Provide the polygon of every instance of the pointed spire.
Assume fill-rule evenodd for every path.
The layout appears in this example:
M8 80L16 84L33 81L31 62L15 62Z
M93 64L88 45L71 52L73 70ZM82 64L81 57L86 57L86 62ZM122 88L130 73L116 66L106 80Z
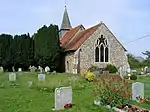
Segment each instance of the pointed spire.
M65 10L63 16L62 25L61 23L61 28L59 29L64 30L68 30L72 28L69 18L66 6L65 4Z

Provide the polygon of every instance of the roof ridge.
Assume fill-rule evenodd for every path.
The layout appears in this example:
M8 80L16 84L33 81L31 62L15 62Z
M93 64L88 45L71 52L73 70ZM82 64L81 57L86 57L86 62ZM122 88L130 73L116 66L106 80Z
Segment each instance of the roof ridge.
M97 29L101 24L100 22L99 24L98 24L87 29L83 31L76 35L76 37L77 37L79 38L74 38L74 40L69 43L67 44L71 47L69 48L72 48L75 40L76 43L78 43L80 39L82 39L85 35L86 37L86 38L90 37ZM90 33L92 34L86 35L87 34ZM65 48L67 46L66 44ZM95 28L95 29L94 30L94 28ZM94 31L91 31L92 30ZM92 32L89 32L90 31ZM85 40L86 40L86 39L85 38ZM79 46L80 46L80 45L79 44Z
M81 27L83 27L84 28L82 24L79 25L73 29L77 28L76 32L74 32L74 33L70 38L68 42L64 47L65 47L69 44L72 39L75 39L71 37L75 37L74 36L78 31L80 28ZM79 35L81 33L80 31ZM77 33L77 35L78 35L78 34Z

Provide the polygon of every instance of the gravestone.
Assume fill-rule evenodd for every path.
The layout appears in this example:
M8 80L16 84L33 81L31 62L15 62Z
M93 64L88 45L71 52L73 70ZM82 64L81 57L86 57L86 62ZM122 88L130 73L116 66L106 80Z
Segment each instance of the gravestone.
M49 72L50 70L50 69L47 65L45 68L45 72Z
M100 76L100 71L93 71L93 72L97 78L98 77Z
M127 72L130 73L131 71L130 67L129 69L128 67Z
M29 68L30 72L34 72L38 69L34 66L30 66Z
M18 68L18 72L22 72L22 68Z
M109 71L103 71L103 75L109 75Z
M137 100L137 97L141 96L139 97L144 98L144 84L139 82L135 82L137 83L133 83L132 86L132 100Z
M4 70L2 66L0 68L0 73L4 72Z
M147 73L150 73L150 67L147 68Z
M16 81L16 74L14 73L10 73L9 76L9 81Z
M15 69L13 65L12 70L14 73L15 71Z
M38 74L38 80L41 81L45 81L45 74Z
M53 71L52 74L55 75L56 73L56 71Z
M33 84L33 82L31 81L27 81L27 85L30 86L34 85Z
M43 68L40 66L38 66L38 70L40 71L41 74L43 72Z
M63 107L67 104L71 104L70 103L72 104L72 87L62 87L60 88L56 88L55 91L55 106L54 110L60 110L65 108Z
M123 68L121 67L119 67L119 68L118 72L119 70L119 74L122 78L124 74L123 73Z

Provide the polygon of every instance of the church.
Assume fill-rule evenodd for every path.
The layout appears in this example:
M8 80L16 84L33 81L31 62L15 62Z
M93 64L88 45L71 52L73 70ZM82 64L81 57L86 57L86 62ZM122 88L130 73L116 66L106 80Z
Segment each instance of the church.
M63 54L64 72L77 74L78 73L85 73L88 69L88 68L92 66L97 66L100 68L105 68L107 64L111 64L118 68L118 70L121 66L125 72L129 67L128 60L126 55L126 51L127 51L124 47L117 39L105 24L102 22L91 27L87 29L81 24L76 26L77 27L72 27L71 24L67 10L66 6L64 11L63 18L59 33L60 39L60 43L61 47L63 50Z

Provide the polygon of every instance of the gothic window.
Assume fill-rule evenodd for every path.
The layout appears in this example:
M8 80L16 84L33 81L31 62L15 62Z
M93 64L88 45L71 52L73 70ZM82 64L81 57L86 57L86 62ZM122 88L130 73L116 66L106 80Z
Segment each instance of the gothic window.
M99 62L99 47L96 47L95 52L95 62Z
M109 49L107 40L102 34L101 37L97 39L96 43L95 44L95 62L108 62L109 60Z
M67 60L67 71L69 71L69 62Z

